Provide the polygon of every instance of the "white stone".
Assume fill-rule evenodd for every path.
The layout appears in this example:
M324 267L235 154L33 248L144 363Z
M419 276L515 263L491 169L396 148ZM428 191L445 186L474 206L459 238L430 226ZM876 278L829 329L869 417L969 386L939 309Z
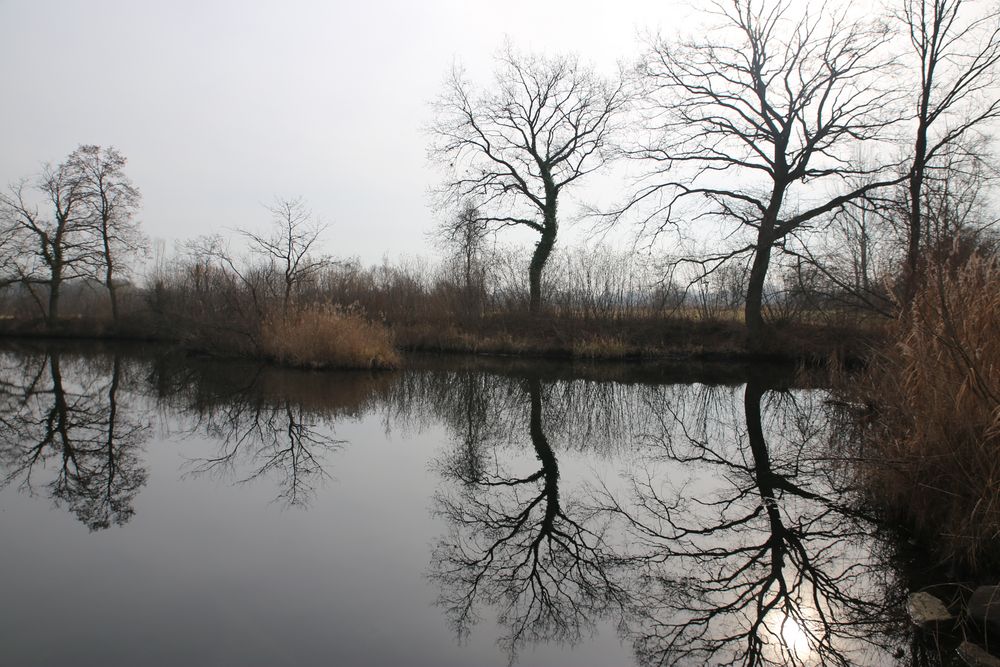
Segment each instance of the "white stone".
M942 601L929 593L924 592L910 593L907 607L910 618L915 625L924 626L952 620L952 616Z

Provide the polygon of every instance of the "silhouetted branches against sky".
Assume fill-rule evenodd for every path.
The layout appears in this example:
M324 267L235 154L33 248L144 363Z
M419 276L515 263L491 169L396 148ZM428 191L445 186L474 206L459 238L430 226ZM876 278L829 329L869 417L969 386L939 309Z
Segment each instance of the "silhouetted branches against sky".
M885 23L851 19L846 9L798 7L788 2L771 3L742 0L730 3L715 2L707 11L720 22L709 38L652 41L640 69L649 101L644 111L648 139L626 148L626 154L641 162L645 171L627 202L605 218L610 224L634 215L643 233L656 237L667 230L703 220L716 221L737 239L738 250L713 253L703 267L707 273L723 262L743 258L751 265L745 316L752 335L760 330L762 295L772 252L790 232L816 221L866 193L902 181L896 163L862 163L852 159L861 144L884 142L887 128L902 120L901 95L890 81L896 66L887 47L892 35ZM870 176L853 188L844 188L847 177Z
M977 13L975 4L962 0L903 0L896 17L906 31L911 49L908 62L918 61L918 74L912 156L908 182L908 230L907 269L909 276L907 296L912 298L924 248L928 214L923 201L933 180L941 180L943 175L934 173L950 164L948 153L954 154L957 144L975 144L975 135L987 123L1000 117L1000 98L996 69L1000 59L1000 10L993 8ZM944 179L954 172L951 168L944 168Z
M432 139L429 155L446 167L447 176L439 191L439 205L456 207L468 199L477 207L480 221L495 229L520 226L539 234L529 271L532 311L539 307L541 273L556 240L558 224L558 200L562 190L604 166L611 155L611 139L620 126L621 114L631 100L622 77L604 80L575 56L547 57L535 54L519 54L509 44L498 54L494 84L485 92L477 92L456 64L435 107L436 119L429 129Z

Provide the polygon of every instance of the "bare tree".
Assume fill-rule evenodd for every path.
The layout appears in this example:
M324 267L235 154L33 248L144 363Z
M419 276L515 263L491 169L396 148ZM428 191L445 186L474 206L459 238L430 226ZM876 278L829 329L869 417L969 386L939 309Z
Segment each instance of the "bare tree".
M81 173L67 162L54 168L46 165L36 188L43 194L46 205L52 207L47 215L42 213L39 206L30 201L27 194L28 182L24 180L9 187L8 192L0 194L0 223L11 241L4 246L11 254L9 261L19 281L26 286L51 326L58 320L61 291L65 281L91 274L99 259L94 247L86 201L86 188ZM49 291L47 308L33 289L37 285L43 285Z
M901 213L898 187L870 193L832 212L826 221L816 229L806 229L790 233L795 241L784 244L784 251L797 259L791 272L796 295L809 300L813 306L836 306L859 309L891 318L895 316L896 304L892 288L899 270L902 250L905 246L905 225ZM844 179L848 188L855 189L871 179L871 175L865 174L858 177L849 176ZM860 153L854 158L857 163L871 162L872 157Z
M301 285L317 275L331 261L326 256L311 254L317 242L327 226L315 219L301 198L288 199L278 199L266 209L272 214L272 231L268 234L259 234L243 230L239 231L249 242L251 252L265 258L280 274L281 284L282 314L287 316L294 292Z
M752 346L762 342L764 289L773 250L782 246L787 236L868 192L900 182L905 178L887 169L851 163L850 157L859 143L878 140L893 119L893 96L877 84L890 65L880 55L890 35L885 26L850 20L845 13L794 11L791 2L733 0L714 3L712 13L723 22L710 41L655 42L642 69L654 103L650 111L652 140L630 151L630 155L654 164L627 205L610 216L615 221L632 209L644 209L643 229L656 235L677 224L691 209L684 204L699 204L693 220L714 219L744 238L736 247L693 259L704 277L733 258L750 262L744 315ZM869 176L859 185L830 194L831 188L848 176Z
M114 320L119 321L119 308L116 278L127 271L126 258L144 250L146 241L134 217L142 198L138 189L123 172L127 159L112 147L103 148L95 145L80 145L67 159L66 166L76 173L81 182L82 193L100 248L103 264L103 281L108 291Z
M997 65L1000 60L1000 11L995 8L977 14L974 3L963 0L902 0L897 16L907 31L914 56L919 60L916 120L912 166L908 174L907 191L908 197L907 298L912 297L920 269L921 247L928 223L928 213L924 201L935 171L948 171L947 166L934 163L954 150L956 144L967 142L972 134L986 123L1000 117L1000 98L996 91Z
M604 165L609 157L609 140L628 98L623 82L603 80L573 57L547 57L517 54L508 46L498 57L494 88L489 92L477 93L458 68L453 70L444 93L436 104L437 118L430 130L434 138L429 155L446 165L450 174L443 187L445 202L454 205L469 197L478 200L480 221L496 229L506 227L526 227L539 235L529 267L530 312L537 313L541 307L541 275L556 242L558 226L558 198L565 188Z

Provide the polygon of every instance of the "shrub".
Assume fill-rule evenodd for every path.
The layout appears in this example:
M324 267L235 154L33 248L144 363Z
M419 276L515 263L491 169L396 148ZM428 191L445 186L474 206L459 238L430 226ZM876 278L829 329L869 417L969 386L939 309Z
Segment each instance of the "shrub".
M290 313L286 316L270 316L262 323L259 344L261 354L279 363L306 368L395 368L400 360L388 330L383 324L371 321L358 309L324 306L314 306Z

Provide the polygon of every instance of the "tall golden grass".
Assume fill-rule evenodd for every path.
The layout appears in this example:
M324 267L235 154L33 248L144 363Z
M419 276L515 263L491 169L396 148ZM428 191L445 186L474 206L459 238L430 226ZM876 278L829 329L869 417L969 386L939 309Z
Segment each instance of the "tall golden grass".
M974 257L958 268L943 263L928 267L925 283L910 306L893 326L888 347L872 367L862 387L863 399L872 409L862 437L866 452L862 473L874 500L911 526L945 560L973 570L1000 565L1000 267L996 258Z
M382 323L369 320L361 310L334 306L315 306L282 315L269 316L261 325L259 348L261 355L284 365L314 369L327 368L382 369L398 367L400 360L389 331Z

